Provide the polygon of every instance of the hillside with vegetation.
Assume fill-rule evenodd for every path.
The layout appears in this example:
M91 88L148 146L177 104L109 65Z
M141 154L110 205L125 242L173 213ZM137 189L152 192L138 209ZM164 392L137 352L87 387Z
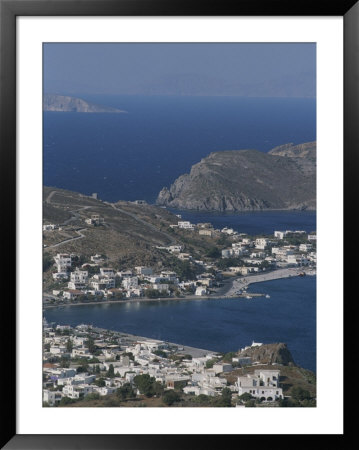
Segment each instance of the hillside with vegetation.
M51 283L51 273L53 262L53 257L58 253L72 253L80 255L78 265L89 260L92 255L99 254L104 256L106 265L118 270L122 270L139 265L145 265L160 270L164 267L175 270L180 274L189 276L193 275L194 266L189 261L182 261L165 250L157 247L164 247L172 245L181 245L186 252L190 252L194 258L203 258L209 261L220 254L219 250L220 246L230 245L230 239L222 234L214 235L210 237L170 227L178 222L178 217L164 208L147 204L137 204L133 202L120 201L115 203L109 203L78 193L58 188L44 187L43 194L43 224L56 224L56 229L43 232L44 262L44 275L45 287ZM89 225L84 221L94 215L99 215L104 222L97 225Z

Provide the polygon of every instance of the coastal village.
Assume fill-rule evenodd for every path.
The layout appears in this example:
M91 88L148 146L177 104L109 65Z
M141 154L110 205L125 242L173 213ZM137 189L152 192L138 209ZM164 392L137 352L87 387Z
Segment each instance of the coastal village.
M227 407L280 406L288 406L287 402L297 402L292 406L315 406L315 393L302 388L292 389L289 395L285 395L281 386L281 370L286 369L296 369L296 367L286 367L289 362L283 359L281 363L263 364L258 358L246 356L252 350L267 346L255 342L237 352L222 354L178 345L167 342L138 337L122 333L104 330L83 324L73 327L66 325L53 325L43 322L43 404L48 407L65 406L90 406L92 402L106 401L103 406L175 406L223 406ZM311 383L310 376L304 370L304 375ZM304 405L297 403L305 401Z
M145 202L133 202L135 208L142 208L147 214L145 221L140 214L142 209L126 210L127 204L116 206L93 197L86 202L94 202L96 209L105 208L107 216L89 211L94 206L61 206L62 210L71 209L69 219L57 224L46 221L43 226L44 243L44 280L43 309L65 306L112 303L232 298L236 301L264 296L264 301L270 301L269 295L252 292L251 284L282 278L315 275L316 265L316 233L299 230L279 230L270 235L250 236L228 227L217 229L210 223L192 223L159 207L147 206ZM315 406L315 381L311 372L296 366L291 357L282 358L283 348L268 351L266 347L286 345L253 342L245 348L224 354L148 338L97 328L90 324L71 326L67 324L47 323L44 318L43 337L43 406L223 406L242 407L291 406ZM157 256L157 264L128 264L107 254L112 247L104 245L102 252L89 253L88 248L96 249L94 236L107 235L116 224L108 211L130 217L134 226L138 223L150 233L162 233L168 244L146 244L146 249ZM152 225L147 219L151 215L147 211L161 211L169 217L165 228ZM79 251L61 251L61 246L68 250L74 242L87 242L87 253ZM204 250L200 251L197 242L205 242ZM58 232L62 232L65 239L58 241ZM51 190L48 199L57 194ZM285 347L284 354L290 353Z
M70 302L116 300L181 298L231 296L244 296L250 298L252 294L247 293L248 284L280 278L301 275L314 275L316 263L316 234L298 230L275 231L272 237L250 238L245 234L226 227L220 230L214 229L210 223L193 224L188 221L179 220L177 224L170 227L208 236L224 234L232 240L231 247L219 250L215 247L210 261L195 259L183 245L155 246L159 250L169 253L180 260L191 265L195 278L191 279L187 276L182 276L169 268L164 268L159 273L154 273L152 267L142 266L128 267L121 270L108 266L106 255L97 254L91 255L89 260L79 264L83 259L82 255L71 253L58 253L53 258L52 277L58 288L44 294L44 305ZM99 225L105 222L98 214L85 219L88 225ZM57 225L51 224L43 226L43 231L48 233L56 229ZM232 281L232 289L221 289L228 280ZM285 242L299 239L301 243L295 244Z

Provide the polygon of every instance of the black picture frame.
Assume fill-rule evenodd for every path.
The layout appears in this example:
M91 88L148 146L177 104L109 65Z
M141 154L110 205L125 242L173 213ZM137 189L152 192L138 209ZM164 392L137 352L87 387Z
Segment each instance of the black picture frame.
M342 16L344 20L344 186L344 207L346 211L345 224L348 235L354 235L355 214L353 191L359 167L359 23L359 3L355 0L343 0L336 2L305 0L298 2L279 0L240 0L235 3L226 1L201 3L197 1L161 0L0 0L0 156L0 181L6 219L1 221L3 236L1 243L2 254L7 256L7 261L2 270L3 277L9 281L3 294L1 335L3 344L3 360L7 362L6 376L2 372L3 380L2 405L3 413L1 439L2 449L148 449L191 448L202 444L219 446L238 443L243 444L257 442L264 443L279 436L270 435L146 435L17 435L16 430L16 249L16 33L16 17L21 16ZM346 333L354 330L353 302L345 307ZM343 276L346 288L354 275L354 269L348 269ZM345 435L352 430L354 417L345 421ZM295 435L299 443L309 437L305 435ZM344 251L348 254L348 242L344 242ZM343 439L344 435L334 435L332 439ZM343 354L347 357L350 351L346 346ZM310 436L312 443L315 436ZM276 446L280 445L276 439Z

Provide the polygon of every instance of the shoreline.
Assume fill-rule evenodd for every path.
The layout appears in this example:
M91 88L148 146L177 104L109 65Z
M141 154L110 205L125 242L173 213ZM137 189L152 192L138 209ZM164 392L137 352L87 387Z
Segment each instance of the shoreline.
M300 276L305 270L298 268L285 268L253 275L235 277L224 280L224 286L218 289L219 293L216 292L205 296L200 296L192 295L184 297L163 297L151 299L147 298L138 298L115 300L97 301L78 303L66 303L54 305L43 305L43 310L57 308L72 306L86 306L97 305L120 304L142 302L180 301L205 300L226 299L238 296L238 291L249 288L248 287L252 284ZM312 269L309 276L315 275L316 271Z
M175 343L171 342L161 339L154 338L141 336L121 331L106 329L99 327L92 326L92 328L95 332L99 332L101 333L106 332L110 332L112 333L121 339L127 340L130 344L134 342L140 341L157 342L164 342L172 346L177 347L179 352L189 354L193 357L201 357L210 354L217 355L221 352L189 346L184 344Z
M231 297L237 295L237 291L241 290L245 290L252 284L263 282L272 281L279 279L289 278L296 277L300 276L303 272L306 273L305 269L301 268L284 268L258 274L238 277L234 279L231 288L227 292L227 297ZM316 275L316 270L311 269L305 276L311 276Z

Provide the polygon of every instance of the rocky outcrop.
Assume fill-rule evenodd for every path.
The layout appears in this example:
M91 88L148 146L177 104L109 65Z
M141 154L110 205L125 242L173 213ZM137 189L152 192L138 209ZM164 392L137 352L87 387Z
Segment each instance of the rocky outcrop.
M252 360L252 362L259 362L263 364L274 364L291 365L295 365L293 358L286 344L284 343L274 343L272 344L263 344L265 345L251 347L238 353L242 357L250 357Z
M53 94L45 94L43 101L43 110L46 111L69 112L94 113L121 113L126 112L115 108L99 105L93 103L87 102L79 98L72 97Z
M276 147L267 153L274 155L290 157L307 158L311 158L316 159L316 141L312 142L296 145L291 143Z
M216 152L203 159L192 167L190 173L182 175L168 188L163 188L157 197L157 204L182 209L209 211L241 211L275 209L316 209L316 167L315 142L296 146L289 144L277 148L268 153L261 152L254 150L240 150Z

